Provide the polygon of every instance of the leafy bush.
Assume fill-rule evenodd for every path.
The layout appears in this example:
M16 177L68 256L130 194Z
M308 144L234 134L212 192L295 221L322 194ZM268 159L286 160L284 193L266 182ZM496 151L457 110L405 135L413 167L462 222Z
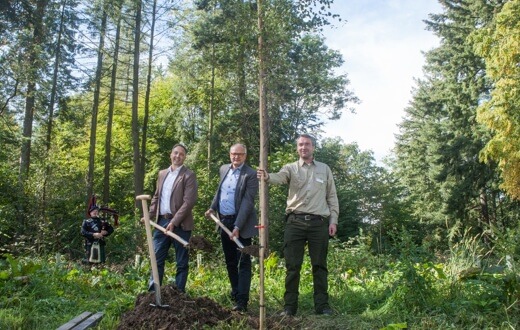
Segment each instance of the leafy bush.
M348 324L351 329L397 329L405 327L416 329L515 328L520 325L518 277L508 267L504 257L495 259L491 254L482 254L480 241L470 236L453 245L446 255L433 257L403 232L392 254L385 255L372 253L370 238L362 234L346 242L331 240L328 264L329 268L329 292L331 305L336 313L331 319L314 316L311 266L308 256L304 259L300 287L300 308L297 316L305 327L339 329ZM133 260L90 267L61 256L27 258L4 255L4 259L0 259L0 329L53 329L85 310L102 311L106 314L99 325L99 329L116 329L121 315L133 307L136 297L145 290L150 271L148 259L138 256ZM210 297L223 306L232 307L227 276L221 249L217 249L210 255L199 253L194 255L191 260L188 289L189 295ZM277 314L283 307L285 270L284 261L275 251L264 260L264 296L267 316ZM255 257L250 307L250 313L254 315L259 307L260 282L258 277L260 265ZM173 281L175 263L169 260L166 265L166 282ZM505 236L497 236L496 244L505 246L516 236L511 233ZM229 329L242 329L244 325L225 325ZM499 262L493 266L493 259Z

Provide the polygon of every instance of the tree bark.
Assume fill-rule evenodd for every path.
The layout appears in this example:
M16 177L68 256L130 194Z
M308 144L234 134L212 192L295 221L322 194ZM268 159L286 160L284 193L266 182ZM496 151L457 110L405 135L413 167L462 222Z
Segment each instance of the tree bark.
M32 24L33 34L32 41L28 51L28 67L29 73L27 85L27 89L23 127L23 137L21 149L19 173L22 189L25 185L25 182L28 177L30 165L31 144L33 127L36 94L37 90L36 86L38 71L39 46L42 44L44 35L44 27L43 20L48 1L46 0L39 0L36 4L36 9L31 18L30 27Z
M144 177L144 173L141 172L141 164L139 138L139 118L138 114L139 102L139 71L140 49L140 38L142 1L138 0L136 2L135 28L134 43L133 79L132 102L132 135L133 157L135 196L141 195L143 191ZM136 201L136 206L139 207L138 203Z
M211 60L212 58L211 67L211 85L209 111L208 137L207 167L208 175L208 185L212 176L211 171L212 157L215 137L214 136L214 111L215 89L215 47L212 43L212 55Z
M265 75L266 77L265 64L264 42L263 38L264 30L262 6L262 0L257 0L258 16L258 45L259 67L259 103L260 125L260 162L259 167L267 171L268 165L268 138L269 134L268 123L268 115L266 105L266 98ZM260 179L260 211L261 215L260 222L260 231L259 235L260 243L259 259L260 267L260 281L259 285L260 289L260 319L259 323L260 329L266 329L265 319L266 315L264 300L264 259L268 250L268 191L266 182Z
M147 132L149 117L149 105L151 88L152 72L153 59L154 43L155 27L157 11L157 0L154 0L153 5L151 21L150 40L149 46L148 67L145 98L143 125L142 133L141 152L140 170L142 182L140 186L144 187L144 177L146 161L146 154Z
M61 45L64 26L66 4L66 0L62 0L62 9L60 17L60 25L58 33L56 46L55 59L53 70L53 74L52 83L49 106L48 111L47 128L45 144L45 151L47 155L47 160L50 151L52 139L52 132L54 117L54 105L56 101L57 88L58 80L58 74L60 61L61 51ZM50 175L52 169L50 165L46 163L45 177L42 179L44 180L43 185L42 202L43 210L44 212L46 208L47 192L47 181Z
M117 77L117 73L119 57L121 25L122 16L120 12L122 7L117 7L117 23L112 67L111 76L109 103L107 122L107 127L105 141L104 171L103 186L103 202L106 206L110 200L110 182L111 160L111 138L112 134L113 118L115 103ZM121 3L116 5L121 6Z
M95 76L94 98L93 101L91 119L90 141L89 148L89 166L87 180L87 200L93 193L93 185L94 177L95 159L96 141L97 121L99 104L103 62L104 42L107 23L107 5L105 1L102 5L103 9L100 30L100 35L97 56L97 64Z

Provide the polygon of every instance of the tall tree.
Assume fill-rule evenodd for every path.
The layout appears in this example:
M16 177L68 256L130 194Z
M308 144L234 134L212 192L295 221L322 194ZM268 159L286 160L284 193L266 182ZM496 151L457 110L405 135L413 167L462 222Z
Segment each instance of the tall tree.
M449 229L455 235L462 229L470 227L481 233L495 219L488 213L488 206L481 203L496 197L496 177L492 168L479 161L478 155L487 140L487 134L475 120L476 109L481 99L488 93L489 87L485 78L482 59L474 52L468 37L476 29L490 20L495 9L494 5L486 1L443 0L444 13L430 16L430 20L426 21L428 28L435 32L441 39L441 45L427 53L425 69L427 77L419 82L410 106L406 111L407 115L401 126L396 149L399 175L409 187L418 219L441 228Z
M108 11L107 13L108 4L108 0L102 0L100 6L100 13L101 11L99 30L99 38L97 54L97 61L94 82L93 100L92 104L91 121L90 133L89 156L89 162L87 180L87 194L85 201L94 193L94 182L95 160L98 116L100 100L103 69L105 36L107 27Z
M266 100L270 114L269 129L272 135L271 144L279 146L292 141L295 134L305 126L307 131L319 133L325 117L336 119L357 100L347 88L349 82L345 75L336 75L335 70L344 63L339 53L327 48L323 39L314 33L321 24L326 24L326 20L314 13L310 2L305 1L295 6L292 1L282 0L264 1L265 18L265 33L268 38L265 46L266 58L265 68ZM224 89L214 89L216 99L224 99L221 111L215 112L223 118L215 117L216 122L211 127L228 141L241 140L258 149L259 124L254 109L258 108L258 99L256 93L251 93L257 85L257 48L256 31L252 28L256 19L257 4L249 2L223 1L197 1L198 9L206 14L197 16L193 24L193 48L201 54L198 60L213 58L216 74ZM325 7L332 1L320 1ZM306 83L304 79L308 79L313 82Z
M66 98L67 91L77 86L77 79L74 78L71 71L77 67L75 61L74 57L77 51L81 48L76 41L75 34L77 29L81 22L75 9L78 4L76 0L62 0L59 9L58 22L50 21L56 23L48 26L55 26L56 31L50 42L55 47L49 47L49 51L54 54L53 59L54 63L52 71L52 77L50 83L50 93L46 118L46 131L44 144L45 148L43 159L47 159L52 146L53 130L54 121L58 111L58 101L63 98ZM43 191L41 195L42 202L45 206L47 198L47 181L52 174L52 166L45 164L46 170L42 185ZM48 16L53 16L52 13Z
M520 199L520 153L518 152L520 143L520 118L517 113L520 106L520 68L519 64L520 52L520 0L513 0L505 3L502 9L498 11L492 23L487 27L475 32L474 38L476 51L485 58L486 72L492 81L493 87L490 98L479 107L478 111L477 120L485 125L492 131L492 135L481 155L483 159L490 163L496 162L500 168L503 181L501 187L515 199Z
M150 112L149 108L152 78L154 46L154 42L155 30L157 11L157 0L154 0L153 3L151 15L151 22L149 44L148 61L147 72L146 87L144 105L143 127L142 132L141 152L140 169L140 173L143 173L143 181L144 177L146 154L147 134L148 127L149 113Z
M121 35L122 7L122 1L116 1L113 5L113 15L116 21L116 29L111 72L111 76L108 108L107 121L105 140L104 170L103 181L103 203L108 206L110 194L110 177L111 161L112 139L112 134L114 111L115 105L117 78Z
M41 51L44 41L46 31L44 23L45 12L47 11L48 0L37 0L34 9L30 11L28 26L32 34L30 41L26 46L27 53L25 57L27 61L25 68L27 69L27 77L26 81L27 85L25 93L25 110L23 126L22 143L20 162L20 179L23 186L29 174L31 147L33 127L34 115L36 104L38 75L43 64L41 61Z
M265 65L266 61L265 46L264 41L266 37L264 26L264 14L262 1L257 1L258 17L258 68L259 66L258 81L259 117L260 129L260 140L259 169L268 170L268 164L269 118L267 108L267 99L265 77L266 79L266 69ZM265 319L266 311L264 301L264 258L269 254L269 241L268 230L269 226L268 215L268 191L267 184L264 180L260 180L259 198L260 206L260 220L259 237L261 246L259 255L260 269L260 329L266 329Z
M133 155L134 177L133 177L136 196L142 194L144 182L144 173L142 172L140 150L140 137L139 115L138 111L139 107L139 69L140 53L141 31L142 7L142 0L137 0L135 3L135 20L134 41L133 56L132 95L132 143Z

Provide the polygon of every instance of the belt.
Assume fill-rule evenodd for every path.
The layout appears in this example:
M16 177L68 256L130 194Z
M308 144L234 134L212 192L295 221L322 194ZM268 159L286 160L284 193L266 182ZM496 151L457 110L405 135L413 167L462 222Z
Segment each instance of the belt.
M296 218L302 220L308 221L313 220L322 220L323 218L322 216L310 214L300 214L292 213L289 215L293 215Z
M219 213L219 217L221 220L226 219L235 219L236 217L236 215L224 215Z
M165 214L159 216L162 218L167 219L171 219L173 218L173 214L167 213L169 214Z

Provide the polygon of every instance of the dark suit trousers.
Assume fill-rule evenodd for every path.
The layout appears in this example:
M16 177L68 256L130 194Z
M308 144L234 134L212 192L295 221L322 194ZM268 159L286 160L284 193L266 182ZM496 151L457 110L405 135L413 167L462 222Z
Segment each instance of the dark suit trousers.
M221 240L229 279L231 286L231 295L235 300L237 304L247 307L249 296L252 275L251 256L240 252L235 242L229 238L229 236L225 231L221 230ZM233 227L234 219L222 219L222 221L230 231L233 231ZM245 238L239 237L240 240L244 246L249 246L252 242L251 238Z

